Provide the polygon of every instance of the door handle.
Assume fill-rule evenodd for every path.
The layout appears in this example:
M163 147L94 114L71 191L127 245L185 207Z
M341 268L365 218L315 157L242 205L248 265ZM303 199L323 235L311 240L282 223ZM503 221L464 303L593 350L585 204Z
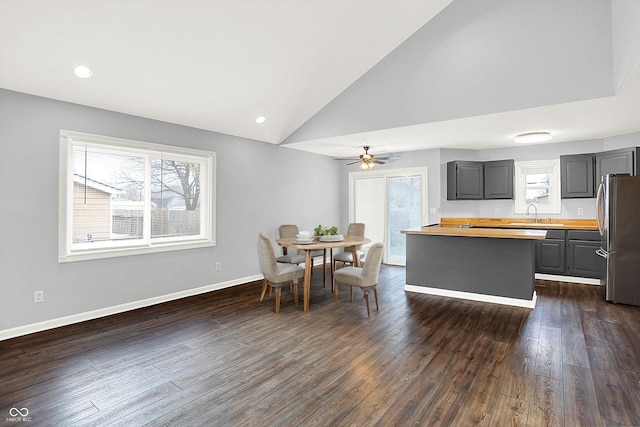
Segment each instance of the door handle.
M604 215L604 211L605 207L604 205L605 201L604 196L604 184L600 183L598 188L596 200L596 220L599 231L601 236L604 235L604 225L605 227L604 220L605 220Z
M607 257L608 259L608 253L602 248L600 248L595 251L597 255L598 255L606 259Z

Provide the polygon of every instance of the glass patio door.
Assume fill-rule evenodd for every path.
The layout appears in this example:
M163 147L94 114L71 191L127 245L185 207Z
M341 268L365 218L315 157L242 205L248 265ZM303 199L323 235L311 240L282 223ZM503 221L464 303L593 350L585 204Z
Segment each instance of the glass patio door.
M371 171L351 173L349 177L350 183L350 222L360 222L365 223L365 236L370 239L372 243L380 242L384 243L384 253L383 262L388 264L405 265L406 261L406 237L400 230L417 227L427 222L427 172L425 167L416 169L402 169L383 171Z

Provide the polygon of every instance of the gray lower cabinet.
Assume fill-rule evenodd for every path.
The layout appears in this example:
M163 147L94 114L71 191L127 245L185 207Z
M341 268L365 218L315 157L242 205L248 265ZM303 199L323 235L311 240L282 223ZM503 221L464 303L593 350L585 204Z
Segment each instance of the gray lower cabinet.
M602 177L608 174L627 173L635 176L639 170L638 164L640 161L638 154L639 154L640 147L631 147L622 149L603 152L595 154L595 168L596 184L600 183Z
M596 254L596 250L600 248L600 235L598 231L575 230L569 230L567 233L567 275L572 276L595 278L603 278L606 271L606 260Z
M547 230L547 239L536 241L536 272L540 273L591 278L603 278L606 271L606 261L595 253L600 246L600 236L598 231L582 230Z
M594 188L594 172L595 154L580 154L572 155L560 156L561 176L561 199L574 198L591 198L595 197Z
M547 239L536 241L536 272L540 273L561 275L565 274L565 251L566 243L564 230L547 230Z

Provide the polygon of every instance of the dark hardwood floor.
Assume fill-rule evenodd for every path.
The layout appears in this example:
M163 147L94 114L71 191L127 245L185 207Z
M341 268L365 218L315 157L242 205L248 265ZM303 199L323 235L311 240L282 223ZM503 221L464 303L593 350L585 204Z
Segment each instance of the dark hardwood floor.
M310 313L294 306L292 295L284 292L280 315L274 313L274 298L259 303L260 283L250 284L0 342L0 421L6 425L25 425L9 420L10 408L28 408L31 425L130 426L285 426L450 425L595 426L640 425L640 308L605 304L595 286L555 282L538 282L538 306L533 310L403 292L404 268L383 266L379 284L380 310L367 318L362 294L355 291L353 304L348 301L349 292L341 291L338 311L334 311L330 287L322 288L320 273L314 275Z

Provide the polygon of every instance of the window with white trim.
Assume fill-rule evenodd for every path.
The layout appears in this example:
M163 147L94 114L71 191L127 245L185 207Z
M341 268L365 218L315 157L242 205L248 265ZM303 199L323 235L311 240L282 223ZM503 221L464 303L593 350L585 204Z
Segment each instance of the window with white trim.
M535 205L538 213L561 214L561 209L560 164L559 159L550 159L552 160L529 161L519 161L515 162L515 213L526 213L527 207L531 204Z
M212 152L60 130L59 229L59 261L64 262L211 246L215 245L215 166L216 154Z

